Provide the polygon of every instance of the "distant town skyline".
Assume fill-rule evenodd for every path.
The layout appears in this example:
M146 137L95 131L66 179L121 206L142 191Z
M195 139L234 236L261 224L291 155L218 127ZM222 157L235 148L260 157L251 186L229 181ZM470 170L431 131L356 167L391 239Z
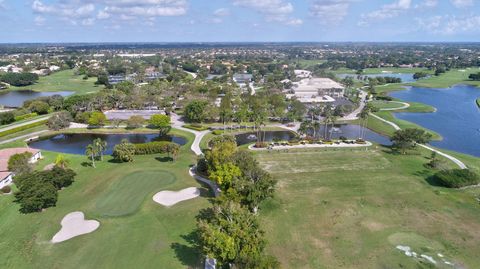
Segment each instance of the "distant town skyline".
M24 1L0 0L1 43L34 42L292 42L296 41L315 42L329 41L404 42L470 42L480 41L480 2L471 0L302 0L154 0L30 0Z

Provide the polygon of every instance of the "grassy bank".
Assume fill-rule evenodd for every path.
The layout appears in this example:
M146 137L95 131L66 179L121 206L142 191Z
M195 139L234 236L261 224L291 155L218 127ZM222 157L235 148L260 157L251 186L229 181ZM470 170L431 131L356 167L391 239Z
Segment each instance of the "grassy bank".
M424 167L430 152L420 150L418 155L392 155L386 148L379 147L366 150L347 149L277 152L259 152L257 156L262 166L270 171L279 182L276 197L263 205L261 217L269 241L268 250L281 261L283 268L297 268L300 263L302 268L430 268L432 265L407 256L396 248L397 244L409 246L418 253L432 256L438 263L438 268L448 268L436 254L441 253L445 260L471 268L480 267L478 256L480 249L478 231L480 227L480 216L475 195L471 190L459 191L433 186L425 179L434 172Z
M370 68L364 69L362 74L364 75L375 74L381 74L385 73L386 75L389 73L399 73L406 74L420 72L432 73L433 72L429 70L424 68L401 68L388 67L384 68ZM349 74L356 75L357 70L349 69L345 68L341 68L336 70L332 70L334 73L339 74Z
M41 77L37 83L33 85L22 87L12 87L8 90L32 90L42 92L72 91L78 94L83 94L97 91L101 88L94 84L97 78L90 78L86 80L83 79L83 76L78 76L74 74L74 70L65 70L58 72L54 73L48 76Z
M163 155L136 156L133 163L120 164L111 162L109 156L104 162L98 162L96 169L85 166L86 156L67 155L72 167L78 175L73 185L59 192L58 206L39 213L25 215L18 213L19 205L12 203L14 196L0 196L0 226L5 228L0 245L0 268L163 268L167 263L169 268L195 267L200 258L188 239L182 236L189 233L195 228L195 217L200 209L208 206L207 198L200 198L180 203L170 208L166 208L152 201L153 194L162 190L178 190L188 187L202 187L188 175L188 167L196 161L189 148L194 136L188 133L181 133L190 140L189 145L182 147L179 159L174 163ZM60 222L65 215L74 211L83 211L88 219L97 219L101 224L100 228L92 234L81 236L63 243L52 245L49 241L60 228ZM45 158L37 166L39 170L54 160L56 153L44 152ZM208 190L202 188L203 196L209 196Z
M480 108L480 98L478 98L477 100L476 98L476 103L479 108Z

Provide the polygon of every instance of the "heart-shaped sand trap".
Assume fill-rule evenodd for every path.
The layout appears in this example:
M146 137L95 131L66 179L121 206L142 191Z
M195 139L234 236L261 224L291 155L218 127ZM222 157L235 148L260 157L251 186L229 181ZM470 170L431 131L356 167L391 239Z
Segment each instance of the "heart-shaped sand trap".
M59 243L70 239L77 236L90 233L96 230L100 225L99 221L93 220L85 220L84 213L82 212L73 212L68 214L62 219L61 223L62 227L60 231L56 234L54 236L51 241L53 243Z
M159 192L152 197L155 202L168 207L176 204L182 201L189 200L197 197L200 196L200 189L194 187L190 187L177 192L173 191L163 191Z

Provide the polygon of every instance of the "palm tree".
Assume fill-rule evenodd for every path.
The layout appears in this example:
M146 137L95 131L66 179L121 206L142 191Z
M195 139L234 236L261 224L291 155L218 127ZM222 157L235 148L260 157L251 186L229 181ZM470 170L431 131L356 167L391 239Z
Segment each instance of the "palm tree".
M66 159L65 155L61 154L58 154L56 158L54 163L56 164L54 165L63 169L66 169L68 166L70 162L68 159Z
M97 148L94 144L91 144L87 145L85 153L91 160L92 161L92 165L95 169L96 168L95 161L95 157L96 157L98 153Z
M98 138L93 141L94 148L95 147L98 155L99 152L100 154L100 158L102 162L103 160L103 155L107 148L107 142L101 139L102 138Z

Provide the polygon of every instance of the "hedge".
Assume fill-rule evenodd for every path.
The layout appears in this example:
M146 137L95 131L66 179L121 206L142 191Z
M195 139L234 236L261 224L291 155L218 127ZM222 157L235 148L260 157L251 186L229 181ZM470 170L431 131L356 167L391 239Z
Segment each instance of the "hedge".
M24 125L14 128L1 132L0 133L0 137L6 136L12 134L26 130L32 128L46 124L48 120L41 120L43 121L35 122L30 124Z
M21 116L16 116L14 117L15 121L19 121L31 118L38 116L38 114L36 113L27 113L29 114L19 115Z
M468 169L453 169L451 170L446 170L438 172L433 177L442 185L449 188L458 188L473 185L480 184L480 176Z
M209 129L208 127L198 124L187 124L182 126L185 128L192 129L192 130L199 131L204 131Z
M174 143L166 141L160 141L158 142L154 142L139 144L134 144L135 148L135 155L145 155L162 153L166 153L170 144L174 144Z

